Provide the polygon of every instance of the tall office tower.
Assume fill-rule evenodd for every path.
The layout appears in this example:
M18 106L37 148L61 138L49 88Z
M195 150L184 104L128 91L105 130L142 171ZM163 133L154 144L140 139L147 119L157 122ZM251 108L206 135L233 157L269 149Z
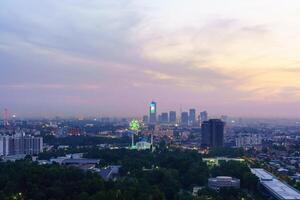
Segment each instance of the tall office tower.
M196 110L194 109L190 109L189 112L189 125L195 125L196 121Z
M161 122L164 123L168 123L169 121L169 116L167 112L165 112L161 114Z
M207 111L204 111L200 113L200 117L201 123L202 123L208 120L208 115Z
M219 119L211 119L208 121L204 121L202 124L201 133L202 131L202 146L209 147L221 147L223 146L224 134L224 127L225 123Z
M175 124L176 122L176 117L177 119L176 115L176 112L174 111L170 111L169 114L169 123Z
M146 115L144 115L143 118L143 123L145 124L149 123L149 117Z
M155 124L157 121L156 117L157 113L157 106L156 102L152 102L150 103L149 114L149 123L151 124Z
M189 121L189 117L188 112L182 112L181 115L181 125L187 126Z

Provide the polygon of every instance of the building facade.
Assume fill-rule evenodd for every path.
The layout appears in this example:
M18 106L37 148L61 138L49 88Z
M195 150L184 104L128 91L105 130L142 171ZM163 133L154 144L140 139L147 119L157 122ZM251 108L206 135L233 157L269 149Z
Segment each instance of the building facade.
M32 155L36 155L41 152L43 151L43 137L23 136L16 137L12 136L0 136L0 155L2 156L17 155L21 154Z
M238 179L226 176L219 176L215 178L209 178L208 183L208 187L215 190L218 190L222 188L227 187L240 188L240 180Z
M188 112L182 112L181 115L181 125L186 126L187 126L189 121L189 117Z
M189 112L189 125L195 125L196 121L196 110L194 109L190 109Z
M169 114L169 123L175 124L177 119L176 115L176 111L170 111Z
M150 103L149 112L149 123L151 124L155 124L157 121L157 106L156 102L152 102Z
M169 116L167 112L165 112L161 114L161 123L168 123L169 121Z
M0 139L0 156L5 156L9 155L9 136L1 136Z
M261 145L262 143L262 136L258 134L247 134L243 135L239 135L235 140L236 144L236 147L249 148Z
M207 111L204 111L200 113L200 120L202 124L203 122L208 120L208 115Z
M202 146L207 147L221 147L223 146L224 136L224 129L225 123L219 119L211 119L208 121L203 122L201 127L202 139Z

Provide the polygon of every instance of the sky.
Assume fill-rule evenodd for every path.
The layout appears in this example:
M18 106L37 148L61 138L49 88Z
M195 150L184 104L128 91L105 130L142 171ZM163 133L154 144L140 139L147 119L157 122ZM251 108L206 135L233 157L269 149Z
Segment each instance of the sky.
M153 100L158 103L158 112L173 110L182 111L195 107L198 111L205 110L214 115L221 115L253 117L300 117L300 0L138 0L42 0L0 0L0 109L8 108L10 112L23 117L42 116L46 117L57 116L140 116L148 113L149 102Z

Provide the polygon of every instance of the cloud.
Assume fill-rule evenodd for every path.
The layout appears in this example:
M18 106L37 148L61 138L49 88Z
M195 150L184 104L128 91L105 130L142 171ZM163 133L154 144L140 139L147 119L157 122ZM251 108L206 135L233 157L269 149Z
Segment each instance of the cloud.
M299 100L298 89L300 85L298 80L299 62L299 42L300 26L298 18L299 1L290 0L288 5L281 5L280 1L274 0L244 2L233 0L222 2L215 0L208 1L196 0L188 0L184 3L178 0L154 1L137 1L119 0L115 1L95 0L88 1L78 0L48 0L42 1L28 0L23 2L15 0L2 0L0 5L0 92L4 97L0 99L0 105L11 107L24 113L40 113L41 105L45 104L42 113L75 113L95 114L98 110L107 115L137 115L148 111L144 107L151 99L157 99L162 107L170 109L179 105L187 106L200 104L209 108L214 112L231 112L237 114L239 110L232 112L232 105L246 106L248 101L261 103L267 100L269 103L292 102Z
M156 80L172 80L176 79L176 77L163 73L155 71L149 70L145 70L144 72L145 74L150 76L152 78Z

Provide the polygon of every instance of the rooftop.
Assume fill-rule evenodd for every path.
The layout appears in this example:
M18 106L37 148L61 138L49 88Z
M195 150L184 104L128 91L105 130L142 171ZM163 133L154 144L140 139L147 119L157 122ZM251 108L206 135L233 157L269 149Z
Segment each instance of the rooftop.
M209 181L216 182L235 182L240 180L238 179L227 176L218 176L214 178L209 178Z
M100 159L85 159L81 158L83 159L65 159L61 162L64 164L98 164L100 161Z
M252 170L251 168L251 172L257 176L261 181L269 181L273 180L274 177L268 172L263 169L259 168L253 168Z
M275 179L271 181L263 181L262 184L271 191L274 195L280 199L285 200L300 200L300 194L297 190L286 184L282 182L277 179Z
M255 169L251 169L252 173L259 177L260 179L261 184L267 188L275 197L281 200L300 200L300 192L294 188L283 182L279 180L271 174L265 170L264 169L256 168Z

